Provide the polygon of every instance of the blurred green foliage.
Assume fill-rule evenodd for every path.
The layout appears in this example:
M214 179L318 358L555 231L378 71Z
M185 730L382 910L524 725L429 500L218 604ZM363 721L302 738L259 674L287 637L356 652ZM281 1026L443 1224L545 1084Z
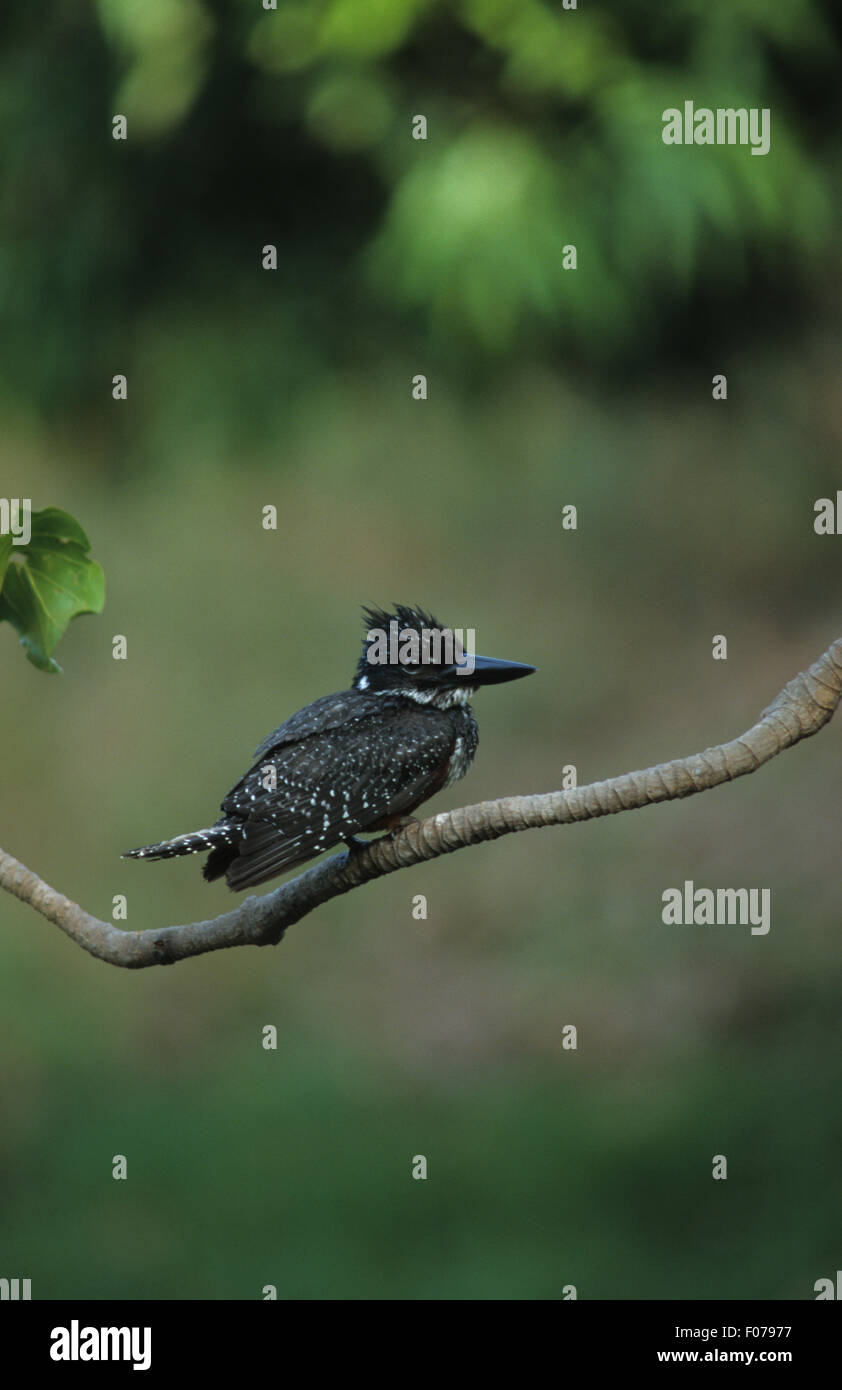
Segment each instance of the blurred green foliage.
M419 334L440 354L466 366L479 352L509 361L526 350L557 353L578 364L637 362L662 348L678 305L692 295L733 317L736 297L775 296L780 276L808 283L834 246L834 211L827 175L838 167L838 47L826 4L805 0L781 8L749 0L718 6L675 0L668 10L641 3L567 10L535 0L470 0L456 5L423 0L281 0L273 12L247 0L100 0L95 4L64 3L47 26L34 10L3 16L2 119L8 139L0 214L0 264L5 320L0 369L7 397L62 411L93 397L114 358L126 359L126 324L158 312L179 289L245 306L268 291L257 269L264 239L285 247L279 317L308 349L343 363ZM746 147L664 148L660 113L690 98L710 106L734 104L736 91L742 104L771 107L773 155L752 159ZM109 139L113 112L128 117L128 142ZM430 123L427 141L411 139L411 117L421 112ZM578 269L562 269L562 247L577 246ZM325 325L338 311L344 323L326 342ZM341 314L352 291L353 319Z

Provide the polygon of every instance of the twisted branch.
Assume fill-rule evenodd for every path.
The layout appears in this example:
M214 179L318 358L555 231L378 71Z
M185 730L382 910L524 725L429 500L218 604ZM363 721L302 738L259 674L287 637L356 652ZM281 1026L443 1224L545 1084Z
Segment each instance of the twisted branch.
M574 789L483 802L415 822L394 835L376 839L358 851L336 855L262 897L250 896L233 910L211 920L133 932L124 931L94 917L56 891L11 856L0 850L0 887L28 903L93 956L108 963L131 969L163 965L225 947L278 944L288 928L325 902L384 875L505 834L590 819L689 796L753 772L788 747L818 732L831 718L842 696L842 642L840 638L806 671L792 679L746 733L726 743L691 756Z

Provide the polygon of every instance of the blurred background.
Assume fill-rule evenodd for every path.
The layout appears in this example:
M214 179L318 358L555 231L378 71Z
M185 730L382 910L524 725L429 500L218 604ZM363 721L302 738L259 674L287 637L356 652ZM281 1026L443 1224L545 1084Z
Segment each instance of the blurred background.
M0 844L101 918L124 893L133 929L213 917L237 901L192 858L151 866L120 860L122 849L207 824L264 734L307 701L348 684L359 651L361 602L420 602L450 624L476 628L478 650L539 665L535 679L479 694L480 752L470 777L429 809L558 787L569 762L583 783L701 749L745 730L786 681L841 635L838 540L813 533L814 501L840 487L840 30L829 0L642 3L570 10L536 0L318 0L263 10L258 0L62 0L0 16L0 409L0 494L67 509L85 526L108 580L105 615L75 620L57 651L64 675L36 672L2 625ZM281 1298L553 1298L574 1283L580 1298L806 1298L842 1261L839 871L842 735L836 722L756 775L689 801L590 824L516 836L389 877L320 908L274 949L221 952L163 970L121 972L91 959L23 904L0 899L0 1276L32 1278L34 1298L256 1298L272 1283ZM660 894L688 878L703 886L770 887L772 930L663 926ZM771 150L664 147L661 112L682 104L771 107ZM128 375L128 401L111 400L113 374ZM728 1156L728 1182L711 1180L713 1155ZM128 1181L111 1180L112 1155L127 1155ZM728 636L728 661L711 660L713 635ZM414 374L428 375L429 399L411 399ZM414 1154L428 1157L428 1181L411 1180ZM728 401L711 399L715 373L727 374ZM127 116L128 140L111 139L113 114ZM116 633L128 637L128 661L110 658ZM428 117L428 140L411 139L413 115ZM278 245L278 270L261 268L265 244ZM577 245L578 269L562 270L563 245ZM278 1051L262 1049L264 1025L278 1027ZM560 526L568 503L578 506L578 531ZM261 528L266 505L278 507L278 531ZM428 898L427 921L411 917L416 893ZM572 1022L579 1050L560 1045Z

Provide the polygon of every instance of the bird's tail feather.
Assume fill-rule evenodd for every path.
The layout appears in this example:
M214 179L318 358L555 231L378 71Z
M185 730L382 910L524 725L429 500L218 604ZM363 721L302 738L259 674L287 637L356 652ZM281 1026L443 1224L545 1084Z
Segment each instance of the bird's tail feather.
M158 843L124 852L121 857L156 860L178 857L194 853L202 853L226 846L230 846L234 843L229 828L224 825L220 825L194 832L187 833Z

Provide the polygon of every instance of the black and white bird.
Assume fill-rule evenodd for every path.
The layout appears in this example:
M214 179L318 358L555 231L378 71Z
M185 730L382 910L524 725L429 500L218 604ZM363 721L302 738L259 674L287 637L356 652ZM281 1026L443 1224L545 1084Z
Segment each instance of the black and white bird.
M316 700L285 721L258 746L252 766L224 798L221 818L211 827L127 852L122 857L157 860L210 851L202 872L208 881L223 877L234 891L260 884L343 842L357 847L356 834L398 828L420 804L467 773L476 752L479 731L469 701L480 686L521 678L536 670L532 666L464 653L458 637L420 608L398 605L393 611L364 608L366 638L351 688Z

